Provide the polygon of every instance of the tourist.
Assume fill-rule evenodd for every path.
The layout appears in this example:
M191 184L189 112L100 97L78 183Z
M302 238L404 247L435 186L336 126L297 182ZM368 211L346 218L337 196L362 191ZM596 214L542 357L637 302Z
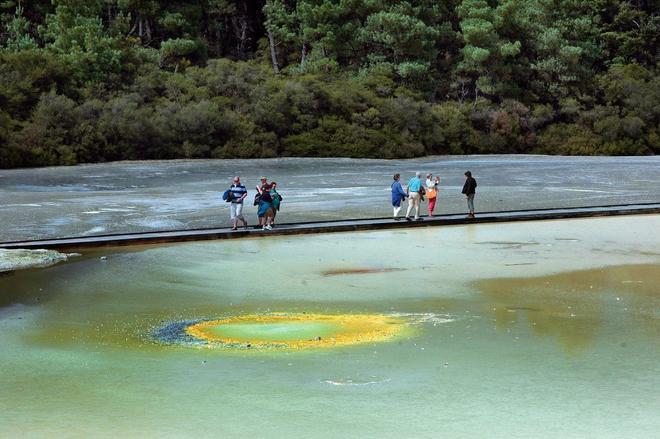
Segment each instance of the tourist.
M472 173L468 170L468 171L464 173L466 179L461 193L466 194L467 204L469 212L467 216L469 218L474 218L474 198L476 190L477 184L476 180L472 177Z
M430 172L427 176L425 184L426 188L426 195L428 199L428 207L429 217L432 217L436 203L437 197L437 188L439 184L440 180L437 175L433 180L433 176Z
M272 199L273 210L272 208L273 214L272 219L270 222L271 228L274 224L275 217L280 208L280 204L282 200L282 196L277 192L277 182L270 182L270 195Z
M263 176L261 177L260 178L260 182L256 187L257 192L261 195L264 190L267 185L268 187L267 178Z
M244 185L241 184L239 176L235 176L229 190L231 199L230 208L231 230L237 230L238 221L241 220L246 228L248 224L247 222L242 214L243 204L244 199L247 197L247 191Z
M410 214L414 206L415 212L414 220L423 220L419 215L420 204L422 199L421 191L423 190L422 185L420 178L421 173L417 172L415 176L409 180L407 188L407 194L409 198L407 211L406 216L406 221L411 221Z
M259 224L262 228L262 230L271 230L272 228L271 223L274 216L273 209L272 198L270 194L270 185L266 182L261 188L262 190L260 195L258 214Z
M264 188L267 184L267 178L262 176L261 178L260 176L260 183L255 186L256 191L253 203L254 206L259 206L260 204L261 196L264 190Z
M393 210L393 219L397 221L399 220L398 215L401 209L401 204L407 196L402 187L400 181L400 174L396 173L393 177L393 182L391 185L392 195L391 195Z

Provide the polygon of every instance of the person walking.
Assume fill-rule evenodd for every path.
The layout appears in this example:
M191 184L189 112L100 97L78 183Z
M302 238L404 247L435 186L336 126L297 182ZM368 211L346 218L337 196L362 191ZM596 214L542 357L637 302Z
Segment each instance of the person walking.
M433 174L429 173L426 178L425 184L426 188L426 196L428 199L428 216L432 218L437 198L437 188L439 184L440 180L437 175L433 180Z
M279 211L281 202L283 198L277 191L277 182L270 182L270 195L272 199L273 213L272 220L271 218L270 224L271 228L274 224L274 222L277 212Z
M241 184L239 176L235 176L229 190L231 199L230 209L231 229L233 230L237 230L237 225L239 220L243 222L243 223L246 228L248 224L247 222L242 214L243 204L244 199L247 197L247 190L244 185Z
M268 184L265 176L259 177L260 183L255 186L256 192L254 197L253 204L259 211L261 204L261 200L264 189ZM253 228L257 229L262 228L262 223L261 218L258 222L258 224Z
M393 182L391 185L391 198L393 209L393 218L395 221L399 221L398 215L402 207L402 203L407 196L401 185L400 180L400 174L396 173L393 177Z
M261 176L263 177L260 177L260 183L255 187L258 193L260 194L264 193L263 192L266 188L268 186L267 179L265 176Z
M420 192L422 189L422 183L420 177L421 173L417 171L415 177L411 178L408 183L407 189L407 193L409 198L407 212L405 217L407 221L411 221L410 214L414 206L415 212L414 220L423 220L419 215L419 211L422 197Z
M470 218L474 218L474 199L476 191L477 184L476 180L472 177L472 173L468 169L468 171L464 173L465 177L465 182L462 191L462 193L466 195L468 210L469 211L467 217Z
M273 209L272 198L270 194L270 185L267 183L261 186L261 196L259 202L258 216L259 224L262 228L262 230L272 230L271 222L273 217Z

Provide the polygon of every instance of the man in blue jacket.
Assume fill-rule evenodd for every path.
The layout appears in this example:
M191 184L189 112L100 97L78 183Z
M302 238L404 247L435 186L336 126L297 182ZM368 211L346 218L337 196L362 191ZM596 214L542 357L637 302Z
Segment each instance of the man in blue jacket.
M406 199L406 194L403 189L400 182L400 174L398 173L393 176L393 182L391 186L392 192L393 220L399 220L398 215L401 208L401 203Z

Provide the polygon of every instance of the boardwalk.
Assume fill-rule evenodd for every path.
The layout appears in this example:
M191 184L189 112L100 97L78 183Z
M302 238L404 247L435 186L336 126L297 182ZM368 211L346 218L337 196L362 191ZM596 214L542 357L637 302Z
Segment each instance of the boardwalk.
M59 250L108 246L165 243L172 242L259 237L279 235L325 233L403 228L486 223L559 219L642 214L660 214L660 203L643 203L641 204L598 206L575 208L524 210L520 211L478 212L476 218L468 219L462 214L439 215L432 218L424 217L424 221L395 221L389 218L353 219L323 222L285 223L279 224L271 231L251 228L231 231L229 227L188 230L177 230L62 238L57 239L9 242L0 243L0 248L13 249L55 249Z

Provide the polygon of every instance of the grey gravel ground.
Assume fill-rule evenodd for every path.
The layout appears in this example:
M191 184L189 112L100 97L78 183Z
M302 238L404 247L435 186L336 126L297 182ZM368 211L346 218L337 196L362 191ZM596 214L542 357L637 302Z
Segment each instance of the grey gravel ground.
M447 156L407 160L335 159L189 160L114 163L0 171L0 241L94 235L113 233L212 227L228 225L229 205L221 200L221 194L229 185L234 175L240 175L248 188L251 201L259 175L277 181L284 199L278 222L317 221L352 218L383 217L391 215L390 188L393 173L400 172L404 183L417 171L439 174L441 182L436 213L460 213L466 209L461 192L465 170L471 170L478 181L476 211L489 211L660 202L660 159L656 157L566 157L497 155L493 156ZM256 222L256 209L249 202L244 211L250 222Z

